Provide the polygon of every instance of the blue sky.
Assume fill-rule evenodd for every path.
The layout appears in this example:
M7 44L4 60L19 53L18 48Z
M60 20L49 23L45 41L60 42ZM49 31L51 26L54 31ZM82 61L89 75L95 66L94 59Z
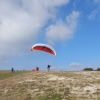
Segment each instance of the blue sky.
M100 32L100 0L47 0L49 1L43 0L0 0L0 70L10 70L13 66L15 70L30 70L36 67L37 66L42 70L47 70L47 64L51 64L52 71L53 70L81 70L87 67L92 67L90 68L97 69L100 65ZM30 50L32 46L33 45L37 43L44 43L49 45L53 47L55 50L57 54L55 57L51 55L44 52L31 52Z

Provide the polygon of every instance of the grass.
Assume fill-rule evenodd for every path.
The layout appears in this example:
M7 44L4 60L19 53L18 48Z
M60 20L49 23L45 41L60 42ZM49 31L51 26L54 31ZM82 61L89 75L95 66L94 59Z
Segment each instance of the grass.
M87 74L83 75L79 74L82 72L73 73L75 72L63 72L65 73L59 72L39 72L35 72L24 71L20 71L16 73L11 73L11 71L0 71L0 100L100 100L100 90L99 86L100 86L97 82L99 81L100 73L98 73L97 79L92 79L92 75L90 78L91 78L90 82L88 79L89 76ZM91 93L91 89L84 91L84 87L89 86L91 87L93 85L93 86L95 85L93 84L98 84L97 90L95 93L89 94ZM64 80L50 80L48 79L52 77L47 77L50 76L51 74L53 79L56 76L60 78L60 77L64 77ZM25 80L36 80L34 81L27 81ZM92 84L91 86L88 84ZM96 73L92 74L95 75ZM87 73L89 73L88 71ZM88 83L87 82L88 80Z
M19 75L25 73L30 71L23 71L13 72L13 73L10 71L0 71L0 80L6 79L14 76Z
M62 100L64 98L59 94L53 93L49 93L43 96L41 96L37 99L40 100Z
M100 96L99 98L96 100L100 100Z

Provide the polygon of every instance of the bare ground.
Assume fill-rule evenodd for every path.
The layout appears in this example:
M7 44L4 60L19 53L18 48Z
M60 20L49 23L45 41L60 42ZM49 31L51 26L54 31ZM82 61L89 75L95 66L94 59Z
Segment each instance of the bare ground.
M38 72L30 72L23 74L22 74L12 77L6 79L0 80L0 100L100 100L100 72L98 71L86 71L68 72L51 72L42 71Z

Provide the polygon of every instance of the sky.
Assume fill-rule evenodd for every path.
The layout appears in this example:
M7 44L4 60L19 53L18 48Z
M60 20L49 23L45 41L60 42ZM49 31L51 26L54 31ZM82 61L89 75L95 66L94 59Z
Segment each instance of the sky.
M47 70L47 64L50 64L52 70L64 70L73 71L82 70L85 68L91 68L95 69L100 68L100 0L0 0L0 70L9 70L13 67L16 70L31 70L37 67L37 66L42 70ZM37 43L40 43L47 44L51 46L55 49L57 55L53 56L47 53L39 51L33 51L33 52L30 50L32 46Z

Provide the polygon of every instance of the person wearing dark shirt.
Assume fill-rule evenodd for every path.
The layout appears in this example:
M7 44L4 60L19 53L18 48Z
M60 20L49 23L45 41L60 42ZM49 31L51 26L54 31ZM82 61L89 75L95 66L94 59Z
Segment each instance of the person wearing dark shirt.
M11 71L14 72L14 69L12 67Z
M39 71L39 67L36 67L36 70Z
M48 65L47 67L48 71L50 71L50 67L52 66Z

